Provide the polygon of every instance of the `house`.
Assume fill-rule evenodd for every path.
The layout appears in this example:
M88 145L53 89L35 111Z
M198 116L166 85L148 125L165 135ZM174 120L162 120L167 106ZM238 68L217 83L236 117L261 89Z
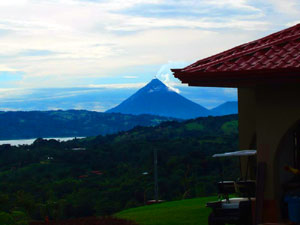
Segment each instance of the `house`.
M300 51L300 24L294 26L254 41L241 45L218 54L198 61L182 69L173 69L174 76L190 86L219 87L233 87L238 89L239 119L239 149L250 149L257 148L257 164L258 168L257 179L257 190L256 211L259 222L280 222L286 219L284 207L284 197L290 193L300 190L300 183L296 175L284 168L300 169Z

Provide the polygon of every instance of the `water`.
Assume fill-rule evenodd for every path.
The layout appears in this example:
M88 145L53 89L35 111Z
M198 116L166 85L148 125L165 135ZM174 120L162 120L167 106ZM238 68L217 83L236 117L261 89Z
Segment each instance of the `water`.
M27 139L11 140L2 140L0 141L0 145L5 144L9 144L13 146L24 145L29 145L33 143L36 139L36 138L32 139ZM60 141L64 141L73 140L75 137L58 137L54 138L42 138L47 140L54 139ZM85 138L83 137L77 137L76 138L80 139L81 138Z

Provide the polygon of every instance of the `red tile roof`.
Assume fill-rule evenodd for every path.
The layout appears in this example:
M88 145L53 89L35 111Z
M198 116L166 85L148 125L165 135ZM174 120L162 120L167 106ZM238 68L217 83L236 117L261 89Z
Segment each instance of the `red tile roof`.
M178 78L184 83L194 86L209 86L232 87L248 86L287 82L288 83L296 81L300 83L300 24L267 36L263 38L244 44L215 55L198 61L182 69L173 69L174 76Z

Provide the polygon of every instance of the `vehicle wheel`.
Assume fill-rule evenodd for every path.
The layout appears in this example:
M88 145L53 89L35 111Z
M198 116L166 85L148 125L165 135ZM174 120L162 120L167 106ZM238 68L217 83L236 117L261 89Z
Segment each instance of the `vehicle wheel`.
M208 225L225 225L225 223L221 222L218 221L218 222L214 220L214 216L213 213L211 213L208 218Z
M245 216L242 221L241 221L237 224L242 225L252 225L253 224L252 219L252 217L246 216Z

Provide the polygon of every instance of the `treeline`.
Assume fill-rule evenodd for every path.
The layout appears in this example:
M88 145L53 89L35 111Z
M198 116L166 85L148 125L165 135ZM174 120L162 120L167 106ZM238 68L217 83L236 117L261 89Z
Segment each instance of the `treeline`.
M216 193L215 182L220 179L220 166L222 162L210 157L215 153L238 150L238 140L237 115L229 116L200 118L183 122L165 122L155 127L137 127L127 132L121 132L115 135L99 136L65 142L60 142L53 140L38 139L30 146L25 145L17 147L6 145L0 146L0 211L8 213L15 211L24 212L30 219L42 219L46 217L57 220L61 219L99 215L109 215L120 210L145 204L146 201L154 198L153 165L153 149L158 151L159 198L165 200L174 200L211 195ZM233 159L226 159L224 166L227 178L238 178L238 163Z
M152 115L128 115L116 113L105 113L82 110L68 110L66 111L59 110L55 111L34 111L24 112L20 111L14 112L0 112L0 140L21 139L27 139L39 137L80 137L110 134L129 130L137 126L154 126L164 121L172 120L169 118Z

